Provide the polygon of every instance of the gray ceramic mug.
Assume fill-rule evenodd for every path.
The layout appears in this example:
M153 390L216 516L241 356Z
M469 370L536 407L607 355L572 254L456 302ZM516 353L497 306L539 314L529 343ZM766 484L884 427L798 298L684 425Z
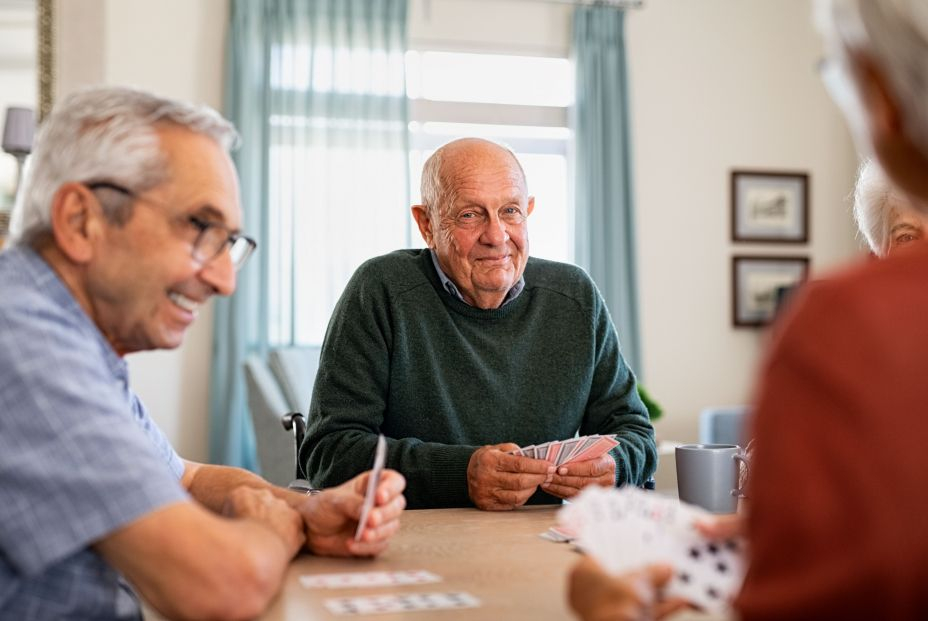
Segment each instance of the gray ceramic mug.
M737 509L738 498L743 495L740 485L741 462L747 465L747 459L743 451L739 446L730 444L689 444L676 447L675 454L679 499L688 503L697 505L713 513L734 513Z

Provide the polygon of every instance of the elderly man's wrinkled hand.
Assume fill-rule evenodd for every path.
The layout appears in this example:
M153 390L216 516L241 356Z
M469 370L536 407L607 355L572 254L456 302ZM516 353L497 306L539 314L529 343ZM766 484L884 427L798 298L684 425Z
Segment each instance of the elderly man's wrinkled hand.
M305 539L301 517L287 502L276 497L268 490L243 485L233 489L224 502L221 513L229 517L253 520L262 523L278 535L291 555L295 555L304 543Z
M618 576L610 575L590 557L583 557L571 571L568 584L568 600L571 607L582 621L637 621L643 619L660 619L672 613L687 607L687 603L679 598L662 600L660 591L669 581L673 573L672 568L664 565L650 565L639 570Z
M362 532L360 541L355 541L354 537L360 517L370 471L363 473L339 486L308 497L300 507L307 533L307 546L313 553L329 556L376 556L385 550L390 540L398 531L402 512L406 505L405 497L401 494L405 488L405 479L399 472L384 469L375 492L374 505L367 519L367 525Z
M541 484L553 477L554 467L549 463L544 461L507 453L519 448L517 444L507 443L482 447L473 453L468 464L467 473L468 492L471 499L478 508L486 510L511 510L524 504Z
M567 464L558 467L556 472L550 480L542 484L542 488L545 492L564 499L573 497L589 485L597 485L605 487L611 487L615 485L615 462L611 454L607 453L596 458Z

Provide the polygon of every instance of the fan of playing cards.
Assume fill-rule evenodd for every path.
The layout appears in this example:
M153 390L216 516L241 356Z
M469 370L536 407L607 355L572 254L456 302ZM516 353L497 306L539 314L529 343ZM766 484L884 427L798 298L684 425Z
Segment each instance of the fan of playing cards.
M616 574L638 569L652 563L665 563L674 567L674 575L665 590L666 595L683 598L711 613L724 612L740 588L745 566L744 547L742 540L709 541L694 528L695 520L712 515L695 506L635 488L608 489L590 485L558 513L558 523L577 534L576 545L592 556L609 572Z
M584 436L565 440L548 442L543 444L526 446L510 452L510 453L548 461L558 466L573 462L596 458L620 444L615 435L607 435L603 436L597 435Z

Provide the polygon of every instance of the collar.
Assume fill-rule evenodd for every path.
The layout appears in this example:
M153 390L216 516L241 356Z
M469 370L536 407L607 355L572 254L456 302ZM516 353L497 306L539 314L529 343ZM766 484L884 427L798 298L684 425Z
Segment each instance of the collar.
M447 292L461 301L467 303L464 299L458 288L454 283L443 271L440 266L435 252L428 248L434 267L442 285ZM521 276L519 279L507 293L501 305L501 307L511 302L522 293L525 286L524 276Z

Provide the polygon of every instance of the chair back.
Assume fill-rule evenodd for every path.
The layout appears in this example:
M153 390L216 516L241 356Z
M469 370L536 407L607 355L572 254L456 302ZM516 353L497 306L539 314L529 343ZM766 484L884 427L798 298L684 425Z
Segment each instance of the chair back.
M277 381L286 400L290 411L308 413L314 384L318 370L321 346L306 346L304 347L285 347L272 350L268 355L268 364Z
M294 477L294 466L296 458L292 436L281 430L281 416L290 410L276 378L261 357L253 355L247 358L244 364L244 370L248 399L248 405L255 433L257 453L261 476L277 485L286 486Z
M749 409L745 406L728 406L726 407L707 407L701 411L699 419L699 442L703 444L733 444L743 446L747 444L745 424Z

